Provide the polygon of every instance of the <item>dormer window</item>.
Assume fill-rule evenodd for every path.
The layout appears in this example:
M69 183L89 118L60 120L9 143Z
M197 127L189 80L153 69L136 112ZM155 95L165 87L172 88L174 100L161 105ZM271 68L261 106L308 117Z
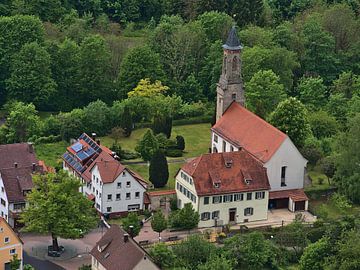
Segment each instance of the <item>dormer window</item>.
M245 179L245 181L246 185L250 185L252 180L250 179Z
M214 187L216 188L220 188L220 183L214 183Z

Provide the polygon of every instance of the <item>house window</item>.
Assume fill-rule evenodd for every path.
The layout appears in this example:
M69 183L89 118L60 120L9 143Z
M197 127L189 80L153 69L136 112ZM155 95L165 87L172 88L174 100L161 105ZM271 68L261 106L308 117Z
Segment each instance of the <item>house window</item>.
M253 215L253 208L251 207L247 207L249 208L245 208L244 211L244 216L249 216Z
M247 200L252 200L252 193L247 193Z
M4 243L9 243L10 239L9 241L9 237L5 237L4 239Z
M201 214L201 220L204 221L211 219L210 218L210 212L205 212Z
M140 192L135 192L135 198L140 198Z
M255 199L264 199L265 197L265 192L256 192L255 195Z
M138 204L134 204L136 205L128 205L128 211L135 211L140 209L140 205Z
M14 206L14 210L21 210L25 208L25 203L17 203L19 204L14 204L13 208Z
M95 192L95 188L93 186L93 192Z
M223 201L224 203L228 202L232 202L233 196L231 195L224 195L223 197Z
M108 194L107 196L107 200L110 201L112 201L112 194Z
M117 195L116 193L116 198L117 202L119 200L121 200L121 194L119 193Z
M131 194L130 193L126 193L126 198L127 200L131 199Z
M100 209L100 206L97 202L96 207L98 209Z
M1 191L4 192L4 187L1 187Z
M1 197L1 204L6 207L6 204L5 199L4 201Z
M218 219L219 217L219 211L216 211L212 212L212 219Z
M210 204L209 203L209 197L204 197L204 205Z
M96 195L98 195L98 190L96 190Z
M131 187L131 182L129 181L126 182L126 187L129 188Z
M288 167L284 166L282 167L281 168L281 185L282 187L286 186L285 179L286 181L286 168Z
M232 96L232 100L236 100L236 93L233 93Z
M230 151L233 152L234 150L234 148L231 144L230 149Z
M244 197L244 194L240 193L236 194L234 194L234 201L243 201Z
M223 141L223 152L226 152L226 141Z
M213 196L213 204L220 203L222 202L222 196Z
M126 175L126 173L124 172L122 172L122 176L125 177Z
M112 207L107 207L107 212L111 212L112 211Z
M215 133L214 136L214 142L218 143L216 142L218 142L218 137Z
M98 185L99 180L100 179L96 178L96 182Z
M99 198L103 197L102 196L102 195L99 191Z
M117 184L117 188L120 189L121 187L121 182L118 182Z
M218 153L218 151L216 147L214 145L212 153L213 152L214 153Z
M16 249L10 249L10 255L12 255L16 254Z

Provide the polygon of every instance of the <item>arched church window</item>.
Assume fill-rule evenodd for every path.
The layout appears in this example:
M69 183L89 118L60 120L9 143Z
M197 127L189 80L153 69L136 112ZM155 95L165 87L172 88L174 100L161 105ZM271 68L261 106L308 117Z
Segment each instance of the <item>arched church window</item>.
M225 75L227 71L227 57L224 57L223 63L223 67L224 73Z
M232 70L235 71L237 70L238 66L238 59L236 55L233 59L232 66Z

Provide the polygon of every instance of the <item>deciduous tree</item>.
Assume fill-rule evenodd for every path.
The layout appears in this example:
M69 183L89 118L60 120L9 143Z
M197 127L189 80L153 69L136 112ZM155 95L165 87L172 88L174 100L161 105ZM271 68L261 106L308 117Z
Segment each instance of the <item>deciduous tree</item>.
M142 139L138 144L135 149L136 151L140 153L141 157L146 161L150 161L155 153L159 148L158 142L157 141L151 130L148 130L144 135Z
M141 229L139 217L138 217L137 213L133 212L134 213L129 213L127 217L122 219L122 225L125 231L132 237L136 237L139 233Z
M151 222L151 226L154 231L159 233L159 242L160 240L160 233L166 229L167 227L167 221L164 215L160 209L159 211L155 212L155 213L152 218Z

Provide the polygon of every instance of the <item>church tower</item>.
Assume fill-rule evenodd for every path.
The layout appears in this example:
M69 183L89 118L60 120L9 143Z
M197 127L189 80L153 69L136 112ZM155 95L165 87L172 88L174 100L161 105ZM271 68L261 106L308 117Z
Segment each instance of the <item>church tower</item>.
M241 51L242 47L239 40L237 35L235 26L233 26L229 33L226 43L222 46L224 51L222 70L219 82L217 85L217 101L216 118L216 122L220 118L233 101L235 101L244 107L245 100L243 84L241 76Z

